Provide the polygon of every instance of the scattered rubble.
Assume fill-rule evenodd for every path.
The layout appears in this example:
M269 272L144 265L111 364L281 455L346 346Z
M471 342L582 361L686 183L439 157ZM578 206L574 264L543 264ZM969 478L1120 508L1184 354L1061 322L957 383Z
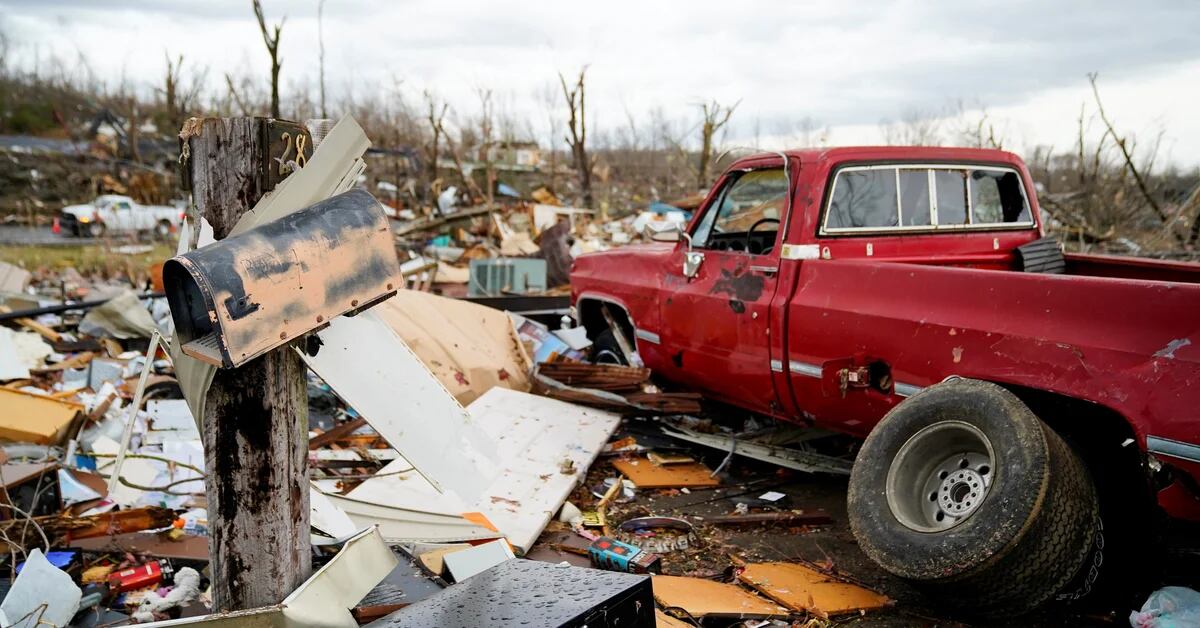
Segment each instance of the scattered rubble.
M0 587L11 585L0 606L0 625L112 625L161 621L228 626L489 625L564 625L606 612L630 619L625 625L823 625L861 615L904 615L893 584L853 559L841 507L796 491L796 484L835 481L849 472L852 450L827 431L775 425L711 408L694 392L668 388L624 346L617 365L592 346L585 331L560 321L565 307L531 299L556 299L571 255L638 240L649 222L681 219L672 208L602 224L591 210L564 207L545 189L532 200L503 207L447 209L439 215L392 220L407 288L371 309L324 322L298 350L307 367L311 544L316 572L278 605L236 613L212 613L204 443L196 419L212 370L181 351L164 297L131 282L95 281L65 271L57 278L0 265L0 440L0 536L9 551L0 555ZM253 221L286 215L288 202L304 204L354 185L364 147L354 128L338 126L324 139L341 147L334 176L313 183L324 163L316 157L261 202ZM1138 626L1191 611L1165 605L1186 594L1167 591L1130 618ZM212 240L202 227L194 242L185 228L180 251ZM805 551L777 543L782 537L805 545ZM819 543L842 538L832 555Z

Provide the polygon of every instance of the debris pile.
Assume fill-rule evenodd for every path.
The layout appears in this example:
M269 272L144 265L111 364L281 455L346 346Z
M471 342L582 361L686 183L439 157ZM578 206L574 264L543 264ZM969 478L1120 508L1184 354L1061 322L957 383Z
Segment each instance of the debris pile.
M837 615L844 606L790 606L782 592L740 572L743 558L715 553L722 536L742 526L814 528L832 521L826 512L787 508L768 490L753 508L742 502L720 514L655 511L656 495L686 496L732 489L728 460L714 468L677 435L720 439L715 456L742 436L705 419L688 418L704 409L698 394L661 388L619 330L617 348L593 346L584 329L563 325L561 305L548 309L500 289L475 302L430 294L434 274L465 257L484 263L492 253L539 256L551 288L581 248L620 245L625 228L605 231L588 212L558 206L545 194L534 204L483 213L491 227L472 234L469 208L396 229L402 236L456 224L457 235L422 249L419 283L352 317L333 318L297 349L308 368L310 517L314 574L280 604L246 614L286 625L401 625L456 624L442 613L497 583L573 581L590 595L551 600L513 597L505 611L566 619L596 612L630 612L642 624L739 612L729 605L697 609L671 597L712 585L738 590L738 599L771 609L763 618ZM0 605L0 625L91 625L176 619L189 623L233 619L212 613L205 446L197 411L205 397L204 365L180 351L167 298L137 282L85 278L73 272L36 276L14 266L2 266L0 308L0 478L5 488L0 534L10 551L0 562L12 586ZM311 165L285 180L254 216L275 216L301 190L320 200L352 186L361 131L350 121L334 128L324 141L346 149L340 160L315 155ZM732 571L719 584L697 570L715 559ZM846 459L796 449L796 458L846 465ZM816 584L842 580L827 569L803 574ZM350 174L320 178L329 164ZM193 242L186 227L178 250L185 252ZM557 258L546 246L547 237L559 242ZM202 227L195 244L212 241Z
M448 202L422 216L403 209L392 217L398 246L402 251L402 272L408 287L451 296L489 297L510 294L559 294L565 292L572 259L582 254L649 240L653 233L686 224L692 212L659 201L612 220L604 211L564 206L550 189L543 187L534 191L529 199L512 198L490 205L463 207Z

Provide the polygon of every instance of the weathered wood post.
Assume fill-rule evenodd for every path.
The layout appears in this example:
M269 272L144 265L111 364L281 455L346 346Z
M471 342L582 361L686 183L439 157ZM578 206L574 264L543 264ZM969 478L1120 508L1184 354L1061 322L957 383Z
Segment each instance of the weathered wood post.
M308 410L304 364L290 347L284 346L235 369L218 369L206 398L203 425L214 611L242 610L279 603L311 574L309 486L307 475L307 424ZM297 124L262 118L208 118L188 123L185 176L189 176L196 212L210 223L218 240L226 237L237 222L280 179L278 139L284 131L294 138L305 130Z

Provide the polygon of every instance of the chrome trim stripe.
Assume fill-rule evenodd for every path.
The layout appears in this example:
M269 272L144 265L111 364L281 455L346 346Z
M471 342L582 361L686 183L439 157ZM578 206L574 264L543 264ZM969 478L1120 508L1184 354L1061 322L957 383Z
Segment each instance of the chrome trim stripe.
M1154 453L1169 456L1192 462L1200 463L1200 445L1192 444L1154 436L1147 436L1147 451Z
M797 361L789 361L789 368L790 372L817 378L822 377L822 369L820 365L813 364Z
M638 338L654 344L661 344L660 336L656 333L641 329L635 329L635 336Z
M782 364L782 360L770 360L770 368L772 372L780 373L783 371Z
M895 394L905 397L910 397L923 390L923 387L911 384L896 382L894 385L894 390Z

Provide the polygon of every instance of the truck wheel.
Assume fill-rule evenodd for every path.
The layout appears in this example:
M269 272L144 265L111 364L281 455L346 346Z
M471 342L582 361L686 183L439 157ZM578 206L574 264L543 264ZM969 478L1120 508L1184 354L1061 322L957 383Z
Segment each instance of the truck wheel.
M172 228L170 222L163 220L157 223L154 230L155 234L159 239L164 240L170 236Z
M593 363L607 364L628 365L612 330L613 329L606 329L599 334L593 342L591 358Z
M106 230L106 228L104 224L100 222L93 222L88 225L87 230L89 235L94 238L98 238L103 236Z
M1010 392L992 383L957 378L928 388L893 409L868 436L858 454L849 482L848 513L853 533L866 554L885 569L930 591L932 599L967 613L982 616L1014 615L1029 611L1052 598L1080 572L1093 547L1099 519L1097 496L1087 471L1065 442Z

